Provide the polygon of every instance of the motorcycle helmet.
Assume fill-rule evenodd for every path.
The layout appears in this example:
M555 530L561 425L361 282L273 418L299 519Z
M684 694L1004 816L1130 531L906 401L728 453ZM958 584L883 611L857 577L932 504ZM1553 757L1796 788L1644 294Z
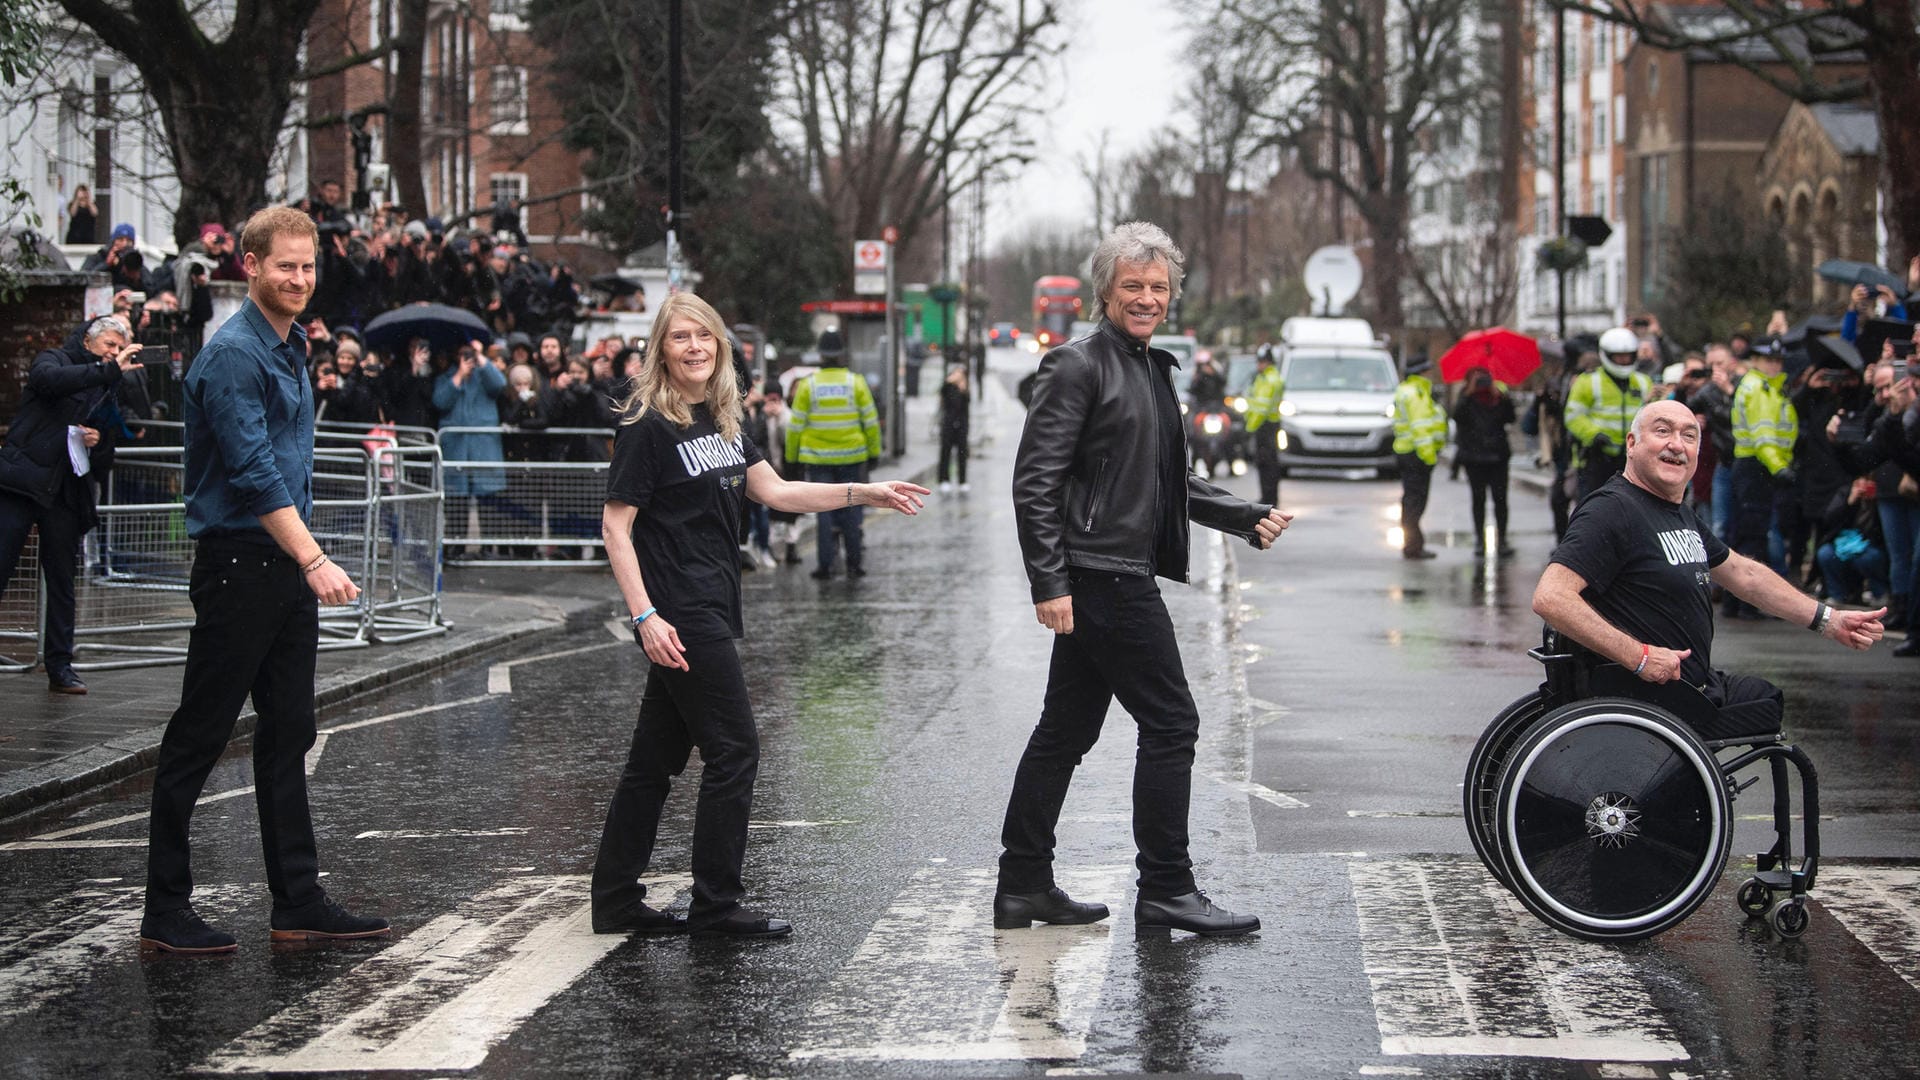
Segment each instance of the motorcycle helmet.
M1258 348L1256 352L1256 358L1258 363L1270 363L1275 361L1273 345L1270 343L1263 343Z
M1639 338L1632 330L1624 327L1616 327L1602 334L1598 343L1602 367L1610 374L1619 378L1627 378L1636 369Z

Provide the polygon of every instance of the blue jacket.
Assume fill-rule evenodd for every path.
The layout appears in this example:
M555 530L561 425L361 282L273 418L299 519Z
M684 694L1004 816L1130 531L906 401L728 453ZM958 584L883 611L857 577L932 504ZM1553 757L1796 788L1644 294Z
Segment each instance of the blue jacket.
M441 373L435 381L432 397L442 427L483 427L494 429L486 432L459 432L443 434L440 439L443 459L450 464L444 473L445 492L452 495L494 495L505 488L505 473L499 469L460 468L451 464L466 461L502 461L504 457L496 400L506 387L506 377L493 364L484 362L477 365L472 376L459 386L453 384L453 370Z
M279 340L250 297L220 328L195 357L184 380L184 488L188 534L194 538L221 536L274 545L258 518L291 505L305 523L312 521L314 401L305 369L305 330L295 321L286 340Z

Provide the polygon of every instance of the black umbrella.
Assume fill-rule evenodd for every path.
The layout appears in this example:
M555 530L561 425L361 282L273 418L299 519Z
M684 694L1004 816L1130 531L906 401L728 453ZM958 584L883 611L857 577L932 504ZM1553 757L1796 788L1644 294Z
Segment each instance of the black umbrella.
M1828 334L1808 339L1808 353L1815 367L1852 369L1855 373L1864 371L1864 364L1860 353L1853 344L1837 334Z
M1871 318L1862 321L1855 343L1856 347L1864 361L1876 362L1881 358L1884 343L1889 340L1900 342L1911 341L1916 324L1910 321L1876 318Z
M645 291L640 283L617 273L604 273L589 279L592 288L610 293L615 298Z
M1832 315L1813 315L1793 326L1780 338L1780 342L1789 349L1803 348L1806 341L1822 334L1838 332L1841 328L1844 316Z
M486 323L471 311L437 303L416 303L384 313L369 321L363 329L364 345L392 356L416 338L426 339L433 352L451 352L476 339L484 345L493 341L493 333Z
M1905 294L1905 283L1903 279L1878 265L1842 259L1828 259L1818 266L1817 273L1825 279L1849 285L1866 285L1870 291L1883 284L1894 292L1897 297Z

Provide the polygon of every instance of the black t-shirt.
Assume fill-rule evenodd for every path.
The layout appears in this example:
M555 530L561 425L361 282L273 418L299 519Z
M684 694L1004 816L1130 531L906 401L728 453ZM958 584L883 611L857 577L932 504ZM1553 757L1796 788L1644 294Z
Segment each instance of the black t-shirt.
M1632 484L1623 474L1616 474L1578 505L1550 561L1566 566L1589 583L1581 596L1611 623L1645 644L1693 651L1682 663L1682 677L1697 686L1705 684L1711 671L1713 624L1709 571L1726 560L1730 551L1690 507L1669 502Z
M607 499L637 508L632 537L649 599L685 642L716 640L743 636L738 545L744 510L747 470L763 456L744 432L729 444L720 436L705 403L693 405L693 422L683 430L655 410L617 429L608 476Z

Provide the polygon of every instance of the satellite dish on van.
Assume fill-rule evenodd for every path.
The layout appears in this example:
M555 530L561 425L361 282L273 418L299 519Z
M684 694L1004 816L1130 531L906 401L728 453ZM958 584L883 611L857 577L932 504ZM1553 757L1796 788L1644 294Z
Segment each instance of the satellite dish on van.
M1342 314L1346 305L1358 294L1362 279L1361 265L1353 248L1345 245L1329 245L1314 251L1307 259L1303 273L1304 283L1314 305L1321 316L1336 316Z

